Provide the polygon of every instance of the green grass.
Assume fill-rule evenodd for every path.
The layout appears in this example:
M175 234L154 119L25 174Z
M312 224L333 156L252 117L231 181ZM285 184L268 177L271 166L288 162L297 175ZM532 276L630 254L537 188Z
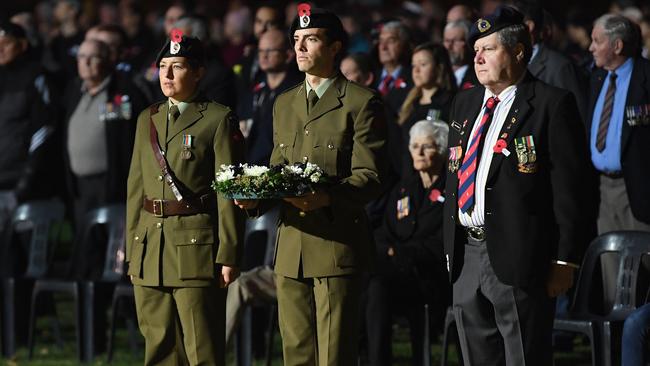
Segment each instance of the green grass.
M49 320L46 316L39 318L33 359L29 362L27 349L23 347L19 348L15 356L10 360L0 359L0 364L12 366L16 365L35 366L57 366L78 365L74 340L74 326L70 300L57 297L57 311L60 315L60 324L64 342L63 348L56 347L49 325ZM127 331L123 324L119 324L115 342L115 351L112 365L127 366L134 365L142 365L144 357L142 343L137 353L133 354L128 346ZM411 366L411 351L408 328L398 324L394 327L393 346L394 366ZM574 349L572 353L555 353L555 366L575 366L590 365L590 348L579 338L575 338ZM282 365L281 348L281 340L278 332L274 338L274 354L273 365ZM432 345L432 365L440 365L441 353L440 339ZM458 357L454 346L451 346L449 356L449 366L458 365ZM96 357L92 365L108 365L105 353ZM227 352L227 365L236 365L232 348ZM264 360L255 360L254 366L264 366Z

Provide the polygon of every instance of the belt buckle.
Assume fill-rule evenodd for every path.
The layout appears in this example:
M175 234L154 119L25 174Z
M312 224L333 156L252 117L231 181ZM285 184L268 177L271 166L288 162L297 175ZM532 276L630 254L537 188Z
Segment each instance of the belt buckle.
M481 227L468 227L467 230L468 236L472 239L476 241L484 241L486 236L485 233L485 229Z
M154 199L152 202L152 207L153 215L156 217L163 217L164 215L164 204L162 199ZM156 209L156 207L159 207L159 210Z

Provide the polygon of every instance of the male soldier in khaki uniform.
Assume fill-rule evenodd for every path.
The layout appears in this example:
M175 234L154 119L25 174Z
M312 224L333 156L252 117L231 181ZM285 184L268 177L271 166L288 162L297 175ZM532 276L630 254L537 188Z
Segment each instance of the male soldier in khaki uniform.
M322 167L335 183L329 188L301 197L284 199L281 204L281 220L278 233L275 266L280 325L285 365L353 365L357 363L358 301L361 292L359 274L366 269L372 254L370 236L364 205L380 194L380 161L384 161L385 121L382 99L372 91L349 81L339 74L337 64L348 40L338 17L321 9L310 9L307 4L300 4L290 32L290 39L296 53L299 69L306 74L305 81L279 96L274 107L274 147L270 164L310 162ZM266 205L256 201L238 201L241 208L264 210Z
M243 138L239 132L237 119L228 108L197 96L197 86L204 72L204 51L199 39L184 36L176 29L158 57L161 88L169 100L153 105L139 115L133 155L128 183L127 218L127 259L131 278L134 285L136 305L140 328L146 340L145 365L176 365L188 362L192 365L224 365L225 287L237 277L245 218L232 202L215 196L210 185L220 164L240 163L243 158Z

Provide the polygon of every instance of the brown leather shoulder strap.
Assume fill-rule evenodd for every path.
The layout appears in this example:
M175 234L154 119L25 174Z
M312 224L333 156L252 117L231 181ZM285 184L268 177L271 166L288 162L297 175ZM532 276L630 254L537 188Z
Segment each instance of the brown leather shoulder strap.
M158 112L160 103L150 106L150 142L155 157L161 169L165 181L169 186L178 201L184 200L180 189L182 186L178 182L171 169L170 168L158 141L158 134L152 118L153 114Z

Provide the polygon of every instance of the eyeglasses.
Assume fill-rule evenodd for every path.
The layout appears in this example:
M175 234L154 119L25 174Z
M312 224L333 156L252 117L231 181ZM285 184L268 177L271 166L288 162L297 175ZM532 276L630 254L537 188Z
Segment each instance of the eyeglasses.
M422 144L412 143L414 144L409 144L409 149L413 151L420 151L421 149L427 152L435 151L436 150L436 146L432 144Z
M259 55L267 54L275 52L281 52L285 50L278 48L273 48L271 49L258 49L257 51Z

